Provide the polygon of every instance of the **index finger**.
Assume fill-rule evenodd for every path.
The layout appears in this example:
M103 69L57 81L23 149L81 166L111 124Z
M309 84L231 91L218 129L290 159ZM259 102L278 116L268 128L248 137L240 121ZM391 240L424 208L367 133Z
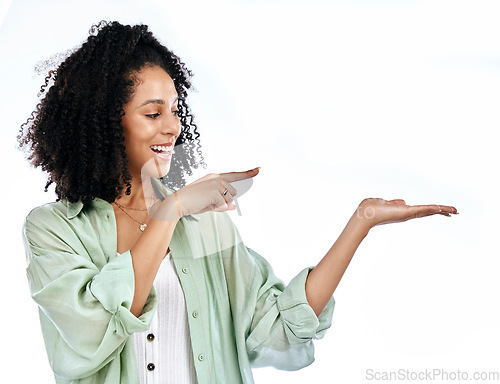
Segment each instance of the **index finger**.
M439 213L446 214L458 214L458 210L455 207L451 206L433 204L431 205L420 205L408 206L408 211L413 215L417 214L423 216L427 216L433 214Z
M221 173L220 175L224 177L224 180L231 183L232 182L247 179L255 176L259 173L260 167L259 167L254 168L254 169L243 172L235 172Z

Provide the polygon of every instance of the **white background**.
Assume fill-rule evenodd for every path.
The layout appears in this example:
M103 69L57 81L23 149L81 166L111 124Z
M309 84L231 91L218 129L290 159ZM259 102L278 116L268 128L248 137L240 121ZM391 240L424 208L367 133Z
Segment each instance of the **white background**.
M0 137L2 167L1 276L2 382L11 375L26 383L53 383L39 326L36 305L29 296L21 234L22 222L31 208L56 199L52 187L44 194L45 174L32 168L16 148L16 134L37 103L37 93L44 77L34 74L35 63L83 43L91 25L103 19L148 24L155 35L178 55L195 74L193 81L197 91L189 99L201 133L205 159L209 167L196 175L196 179L209 172L241 171L262 166L251 190L239 200L243 216L230 212L246 244L264 256L286 283L305 266L317 264L338 237L359 202L365 197L402 198L409 204L443 204L457 207L460 214L453 217L435 216L374 228L362 243L335 293L337 303L331 328L322 340L316 341L316 362L295 373L266 368L254 369L256 383L362 383L369 382L365 371L444 369L450 371L500 371L499 355L500 333L498 223L498 140L500 93L500 5L499 1L249 1L38 1L18 0L2 2L0 38Z

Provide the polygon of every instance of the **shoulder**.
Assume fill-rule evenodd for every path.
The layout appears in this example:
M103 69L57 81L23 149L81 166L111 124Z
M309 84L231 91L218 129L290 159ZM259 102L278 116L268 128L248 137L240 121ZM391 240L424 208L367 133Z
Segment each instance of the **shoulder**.
M51 220L60 217L65 217L67 213L67 202L64 200L56 202L50 202L34 208L28 213L25 219L25 224L29 222L37 225L41 225Z
M80 220L75 220L68 216L69 209L67 208L72 205L66 200L59 200L61 201L47 203L32 209L27 215L24 221L22 231L26 241L30 244L40 246L48 245L54 243L71 243L77 240L82 231L86 227L86 223Z

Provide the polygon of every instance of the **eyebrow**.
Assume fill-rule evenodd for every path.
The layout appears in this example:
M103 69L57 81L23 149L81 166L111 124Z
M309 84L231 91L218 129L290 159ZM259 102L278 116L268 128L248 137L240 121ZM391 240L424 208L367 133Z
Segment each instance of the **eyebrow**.
M164 105L165 103L166 102L162 99L149 99L144 102L135 109L137 109L149 104L157 104ZM174 99L173 104L178 101L178 96Z

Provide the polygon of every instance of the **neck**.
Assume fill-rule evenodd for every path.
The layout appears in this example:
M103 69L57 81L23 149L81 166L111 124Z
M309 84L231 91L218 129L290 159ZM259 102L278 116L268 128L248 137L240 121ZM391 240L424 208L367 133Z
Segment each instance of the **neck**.
M146 205L144 196L144 192L142 182L139 178L133 178L131 182L131 194L126 196L126 191L127 187L125 186L123 190L121 195L114 201L119 204L126 207L139 208L146 208Z

